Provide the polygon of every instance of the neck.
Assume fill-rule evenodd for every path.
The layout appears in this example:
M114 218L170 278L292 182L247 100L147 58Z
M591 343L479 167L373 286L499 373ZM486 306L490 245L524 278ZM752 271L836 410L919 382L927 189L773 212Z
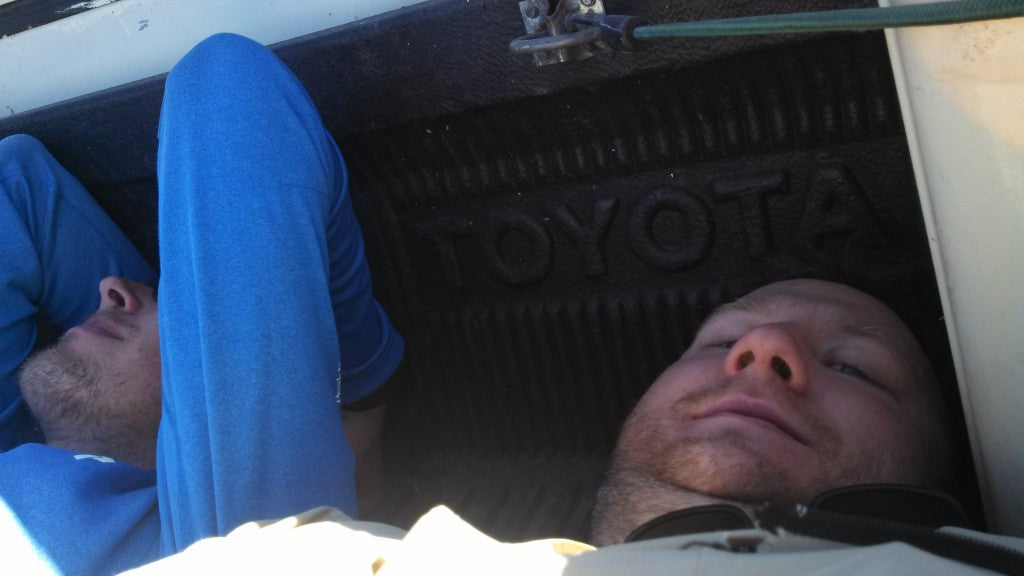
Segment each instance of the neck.
M621 543L634 529L651 520L669 512L708 504L727 503L736 505L750 513L750 507L742 503L714 497L660 481L640 471L612 467L599 492L592 520L592 541L595 545L602 546Z
M110 441L94 434L85 433L65 434L57 433L51 434L44 429L48 445L65 449L74 452L108 457L120 462L128 463L141 468L151 470L155 469L155 453L156 443L155 438L148 438L136 437L114 441Z

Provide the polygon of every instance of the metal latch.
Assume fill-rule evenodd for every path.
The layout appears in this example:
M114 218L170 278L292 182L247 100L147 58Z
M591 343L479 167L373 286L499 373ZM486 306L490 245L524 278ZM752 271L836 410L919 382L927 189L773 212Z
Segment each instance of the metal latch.
M621 50L631 51L635 49L632 31L643 22L635 16L606 15L603 0L560 0L552 12L548 0L522 0L519 5L527 34L510 42L510 49L517 54L532 54L538 66L588 59L598 51Z

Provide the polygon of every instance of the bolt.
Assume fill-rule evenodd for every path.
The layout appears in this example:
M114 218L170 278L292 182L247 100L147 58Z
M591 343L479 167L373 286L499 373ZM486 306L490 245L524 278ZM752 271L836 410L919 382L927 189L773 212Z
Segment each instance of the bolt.
M530 19L535 19L539 16L540 12L538 6L534 4L530 4L526 9L525 16Z
M583 5L587 7L591 7L595 5L596 1L597 0L580 0L580 1Z

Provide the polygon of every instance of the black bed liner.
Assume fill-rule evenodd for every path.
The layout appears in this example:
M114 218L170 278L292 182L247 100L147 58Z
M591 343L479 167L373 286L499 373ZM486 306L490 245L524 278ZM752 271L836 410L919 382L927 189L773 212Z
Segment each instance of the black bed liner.
M385 505L373 517L406 526L431 505L443 501L487 532L507 540L553 536L586 537L589 510L619 424L652 379L684 349L702 317L717 304L766 279L768 259L796 249L841 259L909 254L932 279L928 249L884 38L880 33L674 41L650 45L639 53L602 55L581 63L542 67L509 53L507 43L524 32L515 1L446 0L427 3L274 46L305 84L349 161L352 195L366 236L376 292L407 341L406 360L395 382L386 435L392 485ZM0 136L22 131L35 135L80 179L150 260L156 263L156 127L164 78L156 77L0 120ZM658 22L775 12L873 5L867 1L703 2L607 1L608 12L637 14ZM934 280L922 287L922 298L934 302Z

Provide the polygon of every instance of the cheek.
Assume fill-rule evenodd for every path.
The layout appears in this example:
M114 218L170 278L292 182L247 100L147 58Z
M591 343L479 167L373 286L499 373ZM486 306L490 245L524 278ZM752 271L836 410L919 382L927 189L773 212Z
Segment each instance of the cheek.
M834 394L830 401L828 410L829 418L838 424L836 428L840 435L845 456L850 462L874 463L873 467L894 482L903 477L904 473L916 468L917 456L923 448L920 437L913 424L915 418L892 399L876 398L871 395L846 395Z
M147 401L159 406L162 398L161 391L161 365L159 347L159 343L155 340L150 340L140 351L139 365L140 374L138 374L139 382L148 400Z
M640 399L623 426L619 444L623 446L628 445L634 451L653 439L669 437L668 427L673 427L685 416L684 412L685 406L680 405L680 399L686 397L699 390L715 385L719 378L712 363L683 359L672 365L660 375Z
M160 387L161 373L161 365L159 339L155 326L150 326L140 332L139 337L132 348L125 363L124 369L131 371L139 382L146 384L148 388L152 387L158 391Z
M654 422L672 417L671 413L675 408L680 397L686 394L689 388L689 371L676 370L670 368L655 381L639 400L628 420L633 421L642 420L646 422Z
M873 447L873 442L891 436L898 417L898 410L885 401L860 394L851 394L843 392L841 388L839 392L832 393L826 399L826 412L831 421L837 423L836 427L847 445L856 446Z
M161 357L159 339L155 337L151 347L150 360L153 372L157 375L158 379L161 373Z
M655 381L641 400L641 404L647 402L662 404L666 402L674 402L681 397L713 385L723 377L722 370L723 361L717 358L707 357L685 357L679 360L664 371Z
M161 371L159 332L155 313L154 313L143 331L143 337L141 341L140 359L144 365L149 368L149 372L156 375L158 379Z

